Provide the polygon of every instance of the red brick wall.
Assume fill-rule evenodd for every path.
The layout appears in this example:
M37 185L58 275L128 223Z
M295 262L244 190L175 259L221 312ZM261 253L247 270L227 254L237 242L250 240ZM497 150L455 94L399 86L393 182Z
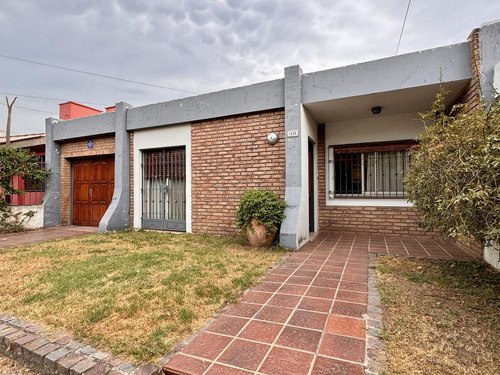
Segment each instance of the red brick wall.
M480 91L479 74L480 70L479 61L479 50L478 29L474 29L469 36L468 40L471 46L471 54L472 78L459 96L454 100L453 104L463 103L468 105L468 112L474 111L478 108L480 95ZM483 247L479 242L472 240L467 240L462 242L455 241L456 244L470 254L478 258L483 258Z
M427 235L436 236L439 232L426 232L419 228L417 223L419 214L407 207L368 207L346 206L326 206L326 195L325 132L325 125L321 123L318 127L318 169L319 219L319 230L324 232L365 233L393 236L410 235Z
M61 225L71 225L71 220L70 216L71 208L71 187L71 158L88 158L108 155L114 155L115 151L115 138L113 134L112 136L98 137L92 138L94 145L92 149L87 148L87 139L74 141L62 144L61 147Z
M471 46L471 55L472 73L472 77L465 88L460 94L453 102L453 104L463 103L467 104L469 112L477 109L479 102L480 92L479 73L480 69L479 64L479 50L478 29L473 30L468 39Z
M454 241L456 245L468 253L476 258L483 258L483 246L478 241L472 240L464 240L460 242L458 241Z
M274 191L283 199L285 192L285 163L284 110L273 111L193 123L191 132L192 150L192 233L207 233L225 235L235 235L238 229L235 225L235 216L240 197L248 189L266 189ZM277 144L273 145L266 144L266 135L270 132L277 132L281 138Z

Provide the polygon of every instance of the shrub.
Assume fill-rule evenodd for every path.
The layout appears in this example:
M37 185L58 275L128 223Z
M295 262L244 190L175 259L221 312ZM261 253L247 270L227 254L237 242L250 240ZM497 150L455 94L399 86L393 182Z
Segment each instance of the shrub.
M264 190L248 190L241 197L237 212L237 226L244 230L250 225L252 218L258 219L259 223L266 227L266 234L269 234L274 231L274 224L279 224L285 219L284 210L286 206L286 202L280 200L276 194L270 191Z
M500 234L500 108L498 103L492 103L488 106L481 104L479 109L468 113L465 105L454 106L447 114L445 104L446 91L440 90L430 112L420 115L426 124L426 130L417 138L420 143L413 151L409 173L405 180L408 198L422 215L421 226L428 231L438 227L445 234L460 239L473 238L484 244L490 240L498 241Z
M30 151L26 149L17 149L0 146L0 231L7 232L24 230L24 223L32 217L34 212L30 211L26 213L14 213L11 207L4 197L14 194L23 194L24 191L14 188L14 176L19 176L25 181L36 183L42 181L48 172L39 169L38 161Z

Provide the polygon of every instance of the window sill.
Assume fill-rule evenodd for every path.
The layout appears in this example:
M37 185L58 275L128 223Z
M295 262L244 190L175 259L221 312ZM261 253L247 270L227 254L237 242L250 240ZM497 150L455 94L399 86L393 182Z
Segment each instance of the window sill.
M326 206L364 206L397 207L411 207L414 205L405 199L371 199L341 198L336 198L334 199L328 199L326 202Z

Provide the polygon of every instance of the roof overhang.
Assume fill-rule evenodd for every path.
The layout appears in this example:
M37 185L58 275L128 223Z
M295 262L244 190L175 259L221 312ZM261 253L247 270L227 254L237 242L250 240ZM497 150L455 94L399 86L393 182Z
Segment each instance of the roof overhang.
M318 123L341 120L347 120L372 116L371 107L381 106L383 115L420 112L428 111L441 85L450 92L446 99L450 102L460 94L472 77L470 47L468 42L454 45L338 68L304 75L302 79L302 95L303 103Z

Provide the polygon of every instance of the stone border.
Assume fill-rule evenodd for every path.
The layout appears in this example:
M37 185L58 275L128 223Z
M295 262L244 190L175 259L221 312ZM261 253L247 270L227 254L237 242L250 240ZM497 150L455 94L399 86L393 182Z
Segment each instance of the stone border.
M13 359L40 373L50 375L56 374L63 375L158 375L162 374L161 368L152 364L146 364L139 367L114 357L107 353L99 351L92 347L73 340L69 335L63 332L51 336L40 325L23 321L5 313L0 315L0 352Z
M366 320L367 330L366 357L366 364L365 375L378 375L383 369L383 364L380 362L385 360L385 345L379 337L383 327L381 301L377 283L376 270L377 256L374 252L369 254L368 276L368 312Z

